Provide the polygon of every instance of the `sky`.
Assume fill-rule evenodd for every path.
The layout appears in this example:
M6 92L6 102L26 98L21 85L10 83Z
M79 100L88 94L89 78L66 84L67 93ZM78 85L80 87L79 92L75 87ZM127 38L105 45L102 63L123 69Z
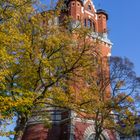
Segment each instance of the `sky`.
M93 2L96 8L97 9L101 8L105 10L109 15L108 25L109 35L110 40L113 42L112 52L112 56L117 56L126 57L130 59L134 64L136 73L140 76L140 26L140 16L139 12L140 6L140 0L93 0ZM43 0L46 4L49 3L49 0ZM0 140L8 140L8 139L0 137Z
M134 64L137 75L140 76L140 16L139 12L140 6L140 0L93 0L94 6L95 4L96 9L102 8L102 9L106 10L109 15L108 25L109 35L110 40L113 42L112 52L112 56L117 56L126 57L130 59Z

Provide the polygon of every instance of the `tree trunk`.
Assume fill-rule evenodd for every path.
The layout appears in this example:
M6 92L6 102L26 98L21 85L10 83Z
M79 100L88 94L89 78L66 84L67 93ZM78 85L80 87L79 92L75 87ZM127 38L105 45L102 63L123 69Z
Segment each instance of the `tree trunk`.
M97 127L97 129L95 126L95 133L96 131L95 136L95 140L100 140L101 138L102 131L101 127Z
M95 135L95 140L100 140L100 135L101 134L97 133Z
M22 114L22 115L19 116L16 122L17 125L16 125L15 129L14 129L16 133L14 137L14 140L21 140L24 132L25 126L27 121L27 117L26 116Z

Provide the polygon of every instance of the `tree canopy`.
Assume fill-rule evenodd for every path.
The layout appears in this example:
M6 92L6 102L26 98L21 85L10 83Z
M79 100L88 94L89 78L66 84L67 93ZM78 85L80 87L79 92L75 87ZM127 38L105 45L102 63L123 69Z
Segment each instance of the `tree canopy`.
M17 135L22 132L27 121L30 116L31 116L33 108L39 104L42 108L46 104L55 105L63 107L68 107L67 98L64 93L65 93L64 87L67 85L66 81L75 74L77 70L88 66L91 62L90 56L87 55L87 53L92 46L85 42L85 38L88 34L89 30L82 29L77 29L73 30L74 34L65 27L65 25L61 26L57 26L55 22L55 17L59 16L59 9L52 11L38 13L33 6L34 1L26 0L21 1L19 0L11 0L9 1L2 1L0 4L0 9L1 13L0 18L1 23L0 26L0 120L6 123L6 119L7 120L11 119L16 116L17 120L17 125L15 129ZM66 104L61 104L61 100ZM81 42L83 43L81 48ZM4 132L0 133L3 134Z

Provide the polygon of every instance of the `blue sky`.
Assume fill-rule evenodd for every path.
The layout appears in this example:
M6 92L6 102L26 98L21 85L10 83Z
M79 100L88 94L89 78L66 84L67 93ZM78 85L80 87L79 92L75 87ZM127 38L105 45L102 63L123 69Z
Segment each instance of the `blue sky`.
M113 44L112 51L112 55L118 56L127 57L133 62L135 66L135 70L139 77L140 75L140 31L140 16L139 12L140 6L140 0L93 0L93 1L95 5L96 9L101 8L106 10L109 15L108 25L109 35L110 38L114 45Z

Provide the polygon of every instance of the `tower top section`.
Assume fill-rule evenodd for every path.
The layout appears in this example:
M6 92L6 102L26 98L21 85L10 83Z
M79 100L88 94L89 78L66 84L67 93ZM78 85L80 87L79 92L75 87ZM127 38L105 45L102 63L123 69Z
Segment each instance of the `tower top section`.
M83 7L87 2L90 2L94 8L95 9L94 5L92 0L64 0L64 3L68 5L70 2L75 1L80 2Z
M65 3L69 4L69 2L74 1L78 1L83 5L84 0L64 0Z
M98 14L102 14L105 15L107 20L108 20L108 15L106 11L102 9L98 9L96 13Z
M100 36L104 42L108 42L106 43L111 44L110 40L109 40L107 35L108 33L107 25L108 15L106 11L102 9L98 9L97 11L94 5L93 0L64 0L64 9L62 9L62 12L59 19L60 23L64 23L65 17L69 16L71 20L70 27L79 27L79 25L85 27L90 28L92 32L98 36L98 37Z
M102 9L96 10L92 0L64 0L65 8L64 12L62 13L64 14L71 17L72 19L75 23L80 22L81 24L82 25L86 27L91 28L94 32L101 33L107 33L107 25L106 23L108 18L108 14L103 10Z

